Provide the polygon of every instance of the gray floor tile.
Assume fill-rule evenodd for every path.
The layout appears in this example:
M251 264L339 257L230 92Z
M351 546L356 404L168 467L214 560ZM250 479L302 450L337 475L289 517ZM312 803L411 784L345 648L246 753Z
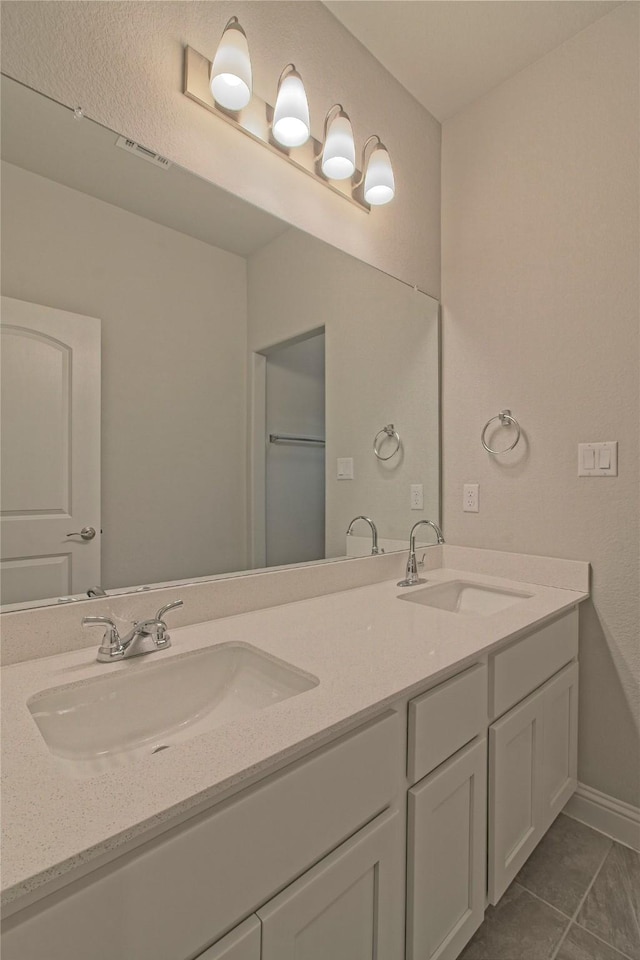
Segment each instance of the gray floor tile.
M516 877L516 882L569 916L573 915L607 852L612 846L611 840L587 826L564 815L560 815L543 838Z
M573 924L570 929L556 956L556 960L626 960L621 953L596 938L582 928Z
M517 883L513 883L460 955L459 960L549 960L561 938L569 922L562 914L533 896Z
M640 958L640 855L614 842L611 850L577 917L578 923L631 958Z

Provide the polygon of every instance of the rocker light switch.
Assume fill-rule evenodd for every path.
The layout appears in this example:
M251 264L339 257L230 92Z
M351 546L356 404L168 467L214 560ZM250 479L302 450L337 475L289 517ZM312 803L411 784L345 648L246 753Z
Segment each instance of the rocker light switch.
M578 444L578 476L594 477L599 476L618 476L617 461L617 441L582 444Z

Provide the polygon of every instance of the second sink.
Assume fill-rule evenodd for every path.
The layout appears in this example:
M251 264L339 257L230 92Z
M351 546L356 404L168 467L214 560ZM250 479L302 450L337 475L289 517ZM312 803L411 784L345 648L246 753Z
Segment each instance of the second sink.
M489 615L508 608L523 599L531 598L532 594L463 580L455 580L432 585L411 593L400 595L400 599L457 613L475 616Z

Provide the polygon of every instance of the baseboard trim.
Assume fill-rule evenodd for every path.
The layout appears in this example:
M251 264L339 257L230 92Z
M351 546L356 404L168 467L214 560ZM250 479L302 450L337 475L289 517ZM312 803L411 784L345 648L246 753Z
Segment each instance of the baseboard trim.
M607 835L618 842L640 852L640 808L616 799L584 784L578 783L577 789L563 810L565 814Z

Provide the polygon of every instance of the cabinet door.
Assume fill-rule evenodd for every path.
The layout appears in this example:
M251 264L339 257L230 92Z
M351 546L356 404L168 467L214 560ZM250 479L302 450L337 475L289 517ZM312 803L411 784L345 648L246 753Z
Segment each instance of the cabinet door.
M233 930L229 934L198 956L197 960L261 960L261 929L259 920L254 916L248 919Z
M540 786L542 777L543 707L544 694L540 692L529 697L490 727L489 750L489 900L496 904L535 847L541 835Z
M495 905L576 788L577 782L577 725L578 663L567 666L538 690L490 727L489 754L489 898Z
M547 829L563 808L577 787L577 735L578 713L578 664L574 663L547 684L545 695L543 731L543 767L541 813L543 830Z
M407 953L408 960L454 960L482 922L484 914L486 882L486 774L487 752L486 739L464 749L409 791L408 812Z
M262 960L372 960L373 956L385 960L403 960L404 922L403 843L398 813L381 815L257 912L262 922Z

